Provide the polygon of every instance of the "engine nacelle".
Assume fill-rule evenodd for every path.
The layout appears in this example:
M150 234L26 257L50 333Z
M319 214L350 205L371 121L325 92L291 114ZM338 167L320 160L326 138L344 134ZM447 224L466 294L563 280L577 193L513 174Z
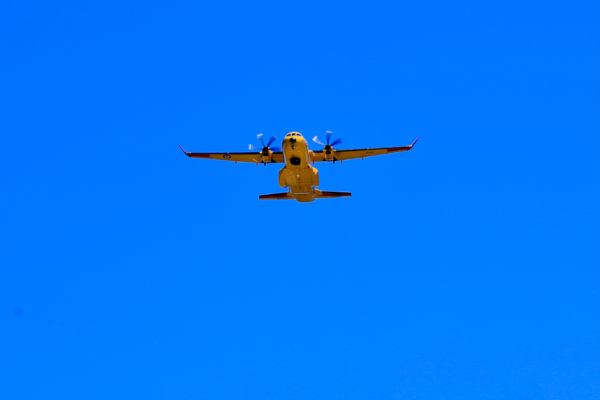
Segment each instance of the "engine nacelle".
M326 161L332 161L334 160L334 156L335 150L331 149L333 150L324 150L323 154Z
M326 161L334 161L335 157L335 154L336 150L330 145L326 145L323 150L323 154Z
M273 152L269 149L267 150L265 150L261 151L262 162L265 163L271 163L272 161L272 156Z

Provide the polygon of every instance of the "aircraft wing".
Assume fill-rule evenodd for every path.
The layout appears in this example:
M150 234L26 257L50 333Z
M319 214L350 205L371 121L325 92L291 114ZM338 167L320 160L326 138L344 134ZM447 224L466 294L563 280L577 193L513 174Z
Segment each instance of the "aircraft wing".
M210 159L219 160L241 162L258 163L262 163L262 155L258 152L240 152L218 153L199 153L187 152L180 146L181 150L190 158ZM284 163L284 157L282 152L273 152L272 157L272 163Z
M419 139L418 137L410 146L393 147L366 149L335 150L333 155L336 161L342 161L352 159L362 158L408 151L416 144ZM326 161L323 151L313 151L314 155L314 161L319 162Z

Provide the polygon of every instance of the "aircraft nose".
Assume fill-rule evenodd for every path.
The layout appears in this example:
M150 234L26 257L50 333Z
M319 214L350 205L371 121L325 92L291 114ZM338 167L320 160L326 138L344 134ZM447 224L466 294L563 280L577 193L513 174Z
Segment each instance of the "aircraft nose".
M290 140L291 143L295 143L296 142L296 138L294 137L293 136Z

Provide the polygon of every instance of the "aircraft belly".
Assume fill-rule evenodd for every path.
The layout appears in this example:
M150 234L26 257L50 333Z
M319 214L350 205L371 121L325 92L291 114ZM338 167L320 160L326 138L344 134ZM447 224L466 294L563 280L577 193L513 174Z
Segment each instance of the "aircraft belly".
M313 167L298 169L291 169L286 167L280 170L279 175L279 185L282 187L305 186L313 187L319 185L319 180L318 171Z
M314 201L316 197L314 193L302 194L296 194L292 193L292 196L299 202L312 202Z

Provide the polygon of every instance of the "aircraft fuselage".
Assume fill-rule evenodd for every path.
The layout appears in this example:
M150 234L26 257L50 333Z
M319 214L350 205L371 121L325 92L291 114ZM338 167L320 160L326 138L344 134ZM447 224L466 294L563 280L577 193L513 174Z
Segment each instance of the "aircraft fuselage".
M304 202L310 202L314 201L319 191L314 188L320 185L318 171L311 163L311 156L306 139L299 132L289 132L283 140L282 147L286 166L279 171L279 183L280 187L286 187L290 188L290 193L297 201Z

